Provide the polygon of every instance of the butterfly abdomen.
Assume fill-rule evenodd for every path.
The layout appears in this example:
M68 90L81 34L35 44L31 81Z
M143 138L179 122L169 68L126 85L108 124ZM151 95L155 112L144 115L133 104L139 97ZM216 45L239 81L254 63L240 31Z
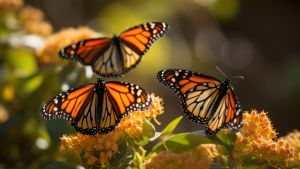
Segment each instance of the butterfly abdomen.
M117 57L117 61L118 63L116 64L120 65L123 65L123 66L120 67L122 72L126 70L124 70L124 60L122 53L121 45L120 44L121 40L119 36L114 35L114 37L112 39L113 43L116 47L117 51L117 55L120 57ZM111 67L112 67L116 66L112 64Z
M96 87L95 89L99 99L98 98L97 115L97 129L98 127L98 123L101 119L102 114L103 102L103 95L105 91L105 83L102 79L98 78Z

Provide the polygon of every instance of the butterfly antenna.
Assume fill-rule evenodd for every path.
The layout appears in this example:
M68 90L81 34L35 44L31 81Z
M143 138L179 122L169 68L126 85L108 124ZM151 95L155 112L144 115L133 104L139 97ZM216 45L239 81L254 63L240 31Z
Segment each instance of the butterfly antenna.
M217 65L216 68L225 78L229 79L229 78Z
M240 79L244 80L246 78L243 76L233 76L235 77L231 77L231 79Z

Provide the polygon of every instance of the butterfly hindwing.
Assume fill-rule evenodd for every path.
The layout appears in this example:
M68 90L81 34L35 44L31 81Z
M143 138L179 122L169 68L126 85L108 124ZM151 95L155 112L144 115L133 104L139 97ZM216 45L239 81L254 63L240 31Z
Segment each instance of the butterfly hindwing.
M226 118L226 127L229 127L233 129L234 130L239 130L242 126L242 117L243 117L240 103L237 98L234 92L232 87L231 86L228 90L228 99L230 104L231 110L228 110L228 115L229 117ZM230 116L229 115L230 113Z
M210 135L214 135L217 132L222 128L232 128L232 129L237 131L238 130L242 127L242 117L241 106L235 95L231 86L227 89L226 93L221 100L217 106L213 115L209 121L207 126L206 129L206 133Z

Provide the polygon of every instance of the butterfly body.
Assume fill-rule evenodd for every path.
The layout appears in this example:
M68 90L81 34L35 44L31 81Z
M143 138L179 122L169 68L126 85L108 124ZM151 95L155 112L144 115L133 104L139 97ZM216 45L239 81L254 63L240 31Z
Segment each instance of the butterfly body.
M181 102L181 106L188 118L197 123L206 124L206 133L209 135L214 135L219 129L229 127L237 131L242 125L242 118L241 107L239 102L233 90L233 88L230 84L230 80L227 79L222 82L216 78L206 75L194 72L184 70L176 69L170 69L168 70L163 70L158 73L158 80L168 87L172 89L180 98Z
M227 91L230 86L231 88L230 84L230 80L226 79L222 82L221 82L220 86L217 87L220 93L215 102L212 109L212 112L216 112L215 111L219 105L221 100L222 100L222 99L226 94Z
M111 81L106 83L105 84L100 78L97 83L83 85L73 89L63 92L56 96L43 106L41 110L41 117L48 120L57 119L63 119L71 121L72 126L78 131L84 134L92 135L97 133L104 134L108 133L115 128L123 117L134 111L144 110L147 109L151 101L150 97L143 89L136 85L124 82Z
M143 56L154 42L160 37L166 34L168 30L168 25L163 22L150 22L133 27L123 32L119 36L115 35L111 38L102 38L86 39L70 45L64 48L59 52L59 56L65 59L73 59L78 61L85 65L91 66L94 72L99 75L103 77L115 77L120 76L130 71L136 67L140 63Z

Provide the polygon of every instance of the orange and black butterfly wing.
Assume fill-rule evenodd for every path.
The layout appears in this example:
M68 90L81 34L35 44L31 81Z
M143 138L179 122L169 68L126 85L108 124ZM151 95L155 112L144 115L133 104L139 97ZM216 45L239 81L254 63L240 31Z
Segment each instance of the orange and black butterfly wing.
M112 81L105 84L105 91L103 95L102 102L101 116L98 122L99 133L103 134L107 133L115 128L115 127L120 121L123 117L134 111L139 111L144 110L148 108L151 102L150 96L145 92L145 90L136 85L128 83L122 82Z
M215 107L213 116L210 119L206 127L206 133L209 135L213 135L217 133L221 128L231 128L236 131L240 129L242 126L242 117L241 106L235 95L234 91L233 91L232 87L229 87L226 92L226 93L221 99L218 105Z
M242 126L242 112L240 103L237 98L232 87L231 87L228 89L227 96L229 108L226 115L226 120L224 124L224 127L227 127L231 128L236 131L240 129Z
M120 37L120 43L119 41L121 55L123 62L124 71L127 72L134 68L137 64L139 64L143 56L154 42L159 38L166 34L169 28L169 27L166 23L162 22L149 22L151 23L147 23L136 26L127 30L120 34L119 39Z
M166 86L170 88L180 97L181 101L181 105L183 110L188 117L188 118L197 123L206 124L212 116L212 111L213 107L217 100L220 94L219 88L221 83L220 81L212 77L198 73L184 70L174 69L168 70L163 70L158 73L157 78L161 82Z
M97 121L98 101L99 97L97 91L96 93L96 88L95 84L84 85L79 87L75 89L71 89L67 91L61 93L52 99L42 107L40 112L42 118L49 120L56 119L65 119L71 122L72 126L78 131L84 134L96 134L97 130Z
M80 61L82 64L91 66L94 72L99 75L103 77L109 77L118 76L124 74L123 65L120 58L120 53L116 43L113 39L109 38L97 38L95 39L87 39L70 45L62 49L59 53L60 56L65 59L74 59Z

